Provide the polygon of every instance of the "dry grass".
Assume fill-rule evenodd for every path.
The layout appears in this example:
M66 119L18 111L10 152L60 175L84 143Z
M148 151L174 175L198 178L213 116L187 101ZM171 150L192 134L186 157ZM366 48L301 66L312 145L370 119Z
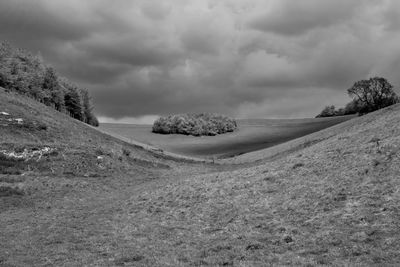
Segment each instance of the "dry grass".
M400 182L399 178L400 168L400 105L354 119L323 137L313 140L276 158L243 165L213 165L166 159L103 135L77 124L75 128L70 125L57 132L50 122L47 132L19 132L15 135L2 127L2 149L11 149L30 144L41 134L47 138L39 144L57 148L59 153L37 162L45 168L25 171L20 175L0 174L2 186L19 188L24 194L8 194L0 198L0 265L11 266L264 266L272 265L313 266L329 265L344 266L397 266L400 262ZM12 113L19 111L1 97L0 108ZM50 114L63 125L70 123L54 113ZM60 141L53 142L54 135L60 135ZM53 164L56 171L45 169ZM72 129L73 136L69 135L66 129ZM95 141L89 145L87 138Z
M144 192L132 198L120 216L115 234L136 248L136 252L143 256L149 265L209 265L264 266L269 264L284 265L387 265L400 263L399 221L400 187L399 175L400 171L400 131L397 126L400 121L399 113L386 110L356 120L354 126L331 138L275 161L258 166L233 171L197 176ZM379 134L380 145L370 141Z

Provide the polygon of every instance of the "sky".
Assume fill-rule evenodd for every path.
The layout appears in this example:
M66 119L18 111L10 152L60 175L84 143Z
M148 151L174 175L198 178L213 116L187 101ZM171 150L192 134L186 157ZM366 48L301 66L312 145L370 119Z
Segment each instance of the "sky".
M385 77L393 84L399 94L400 79L400 1L396 0L178 0L34 0L0 0L0 39L8 41L15 46L38 53L62 75L80 86L89 90L93 99L96 114L102 122L151 123L157 116L190 112L215 112L238 118L290 118L313 117L327 105L344 106L350 99L345 92L356 81L376 76Z

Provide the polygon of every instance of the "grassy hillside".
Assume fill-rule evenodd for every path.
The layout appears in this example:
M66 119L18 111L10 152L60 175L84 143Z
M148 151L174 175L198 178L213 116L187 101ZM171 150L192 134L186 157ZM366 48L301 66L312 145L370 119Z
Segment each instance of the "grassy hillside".
M47 173L60 174L66 172L76 175L102 175L109 170L113 172L119 169L123 170L131 168L130 159L137 159L158 162L158 160L148 152L101 133L77 120L71 120L69 116L55 111L53 109L31 99L12 92L6 93L4 89L0 88L0 149L3 155L12 153L21 154L26 150L27 156L48 147L50 152L46 154L46 160L37 161L33 160L29 161L23 160L14 167L20 172L35 170ZM13 172L13 166L0 166L4 172Z
M30 99L0 91L1 170L0 179L0 265L7 266L243 266L290 265L316 266L325 265L361 265L394 266L400 264L400 210L400 154L400 106L396 105L346 122L321 136L293 149L289 147L278 156L240 165L216 165L193 163L166 158L119 141ZM30 158L21 160L16 157L22 155Z
M155 255L148 263L156 264L167 263L171 265L207 265L264 266L270 264L280 265L311 266L328 264L341 266L356 265L373 265L382 266L400 264L400 210L400 179L400 104L392 107L356 119L338 132L317 143L313 143L281 158L255 166L227 172L194 176L155 190L149 190L131 198L119 220L118 228L124 230L115 234L125 237L127 243L138 248L138 253L147 259Z
M165 156L161 153L150 152L102 133L91 127L30 98L0 88L0 266L40 266L44 265L71 266L78 266L84 263L101 262L104 256L99 256L94 245L90 243L91 238L106 238L98 234L111 235L111 230L108 219L120 211L120 202L143 188L178 174L183 175L193 172L205 172L213 169L206 165L185 163L185 168L179 168L185 161Z
M266 119L238 120L238 129L234 132L212 137L204 136L200 138L191 136L184 136L176 134L172 135L162 135L151 133L151 126L147 125L113 124L102 124L100 128L112 134L116 134L154 146L175 153L193 157L206 158L216 157L223 158L231 157L245 153L274 146L288 141L326 128L353 118L353 116L344 116L340 117L312 119L288 119L284 120Z

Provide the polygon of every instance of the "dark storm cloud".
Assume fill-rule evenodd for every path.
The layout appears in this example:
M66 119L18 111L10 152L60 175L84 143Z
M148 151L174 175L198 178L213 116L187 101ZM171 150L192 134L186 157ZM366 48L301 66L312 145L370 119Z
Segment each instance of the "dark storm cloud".
M250 25L256 29L264 31L269 31L280 34L287 35L300 35L315 28L324 28L339 23L343 23L352 18L355 12L359 11L359 9L366 1L359 1L337 0L333 1L329 0L307 0L303 1L281 0L273 2L270 9L262 15L258 16L251 21Z
M180 52L171 47L169 49L160 43L159 44L145 43L141 43L136 37L132 38L130 35L128 38L118 39L117 35L114 40L109 40L110 36L102 36L101 38L97 38L94 40L90 40L77 45L77 48L81 51L85 51L85 52L89 59L101 60L105 62L130 64L128 65L141 67L150 66L159 66L173 64L175 60L179 60L180 56Z
M75 40L86 36L90 31L89 25L82 25L82 21L78 21L74 19L65 17L60 14L53 13L51 9L46 6L45 2L39 1L6 0L0 2L0 18L1 36L11 36L21 42L24 40L30 41L34 39L55 39L67 41L72 39Z
M304 0L300 1L278 0L206 0L202 1L174 0L124 0L111 2L106 0L87 1L77 0L66 1L56 0L2 0L0 4L0 38L11 42L17 46L38 52L64 76L89 89L94 98L97 115L108 120L133 117L154 118L146 115L208 111L243 117L284 117L313 116L326 104L344 105L348 100L345 91L354 81L377 75L385 76L396 86L400 85L399 11L400 7L396 0L374 0L358 1Z

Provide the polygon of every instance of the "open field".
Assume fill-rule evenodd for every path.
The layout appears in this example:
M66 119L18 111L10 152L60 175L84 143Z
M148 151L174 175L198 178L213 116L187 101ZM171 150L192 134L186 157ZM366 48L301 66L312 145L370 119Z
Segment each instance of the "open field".
M151 125L113 124L107 123L101 124L100 128L105 131L110 133L119 135L153 146L175 153L194 157L207 158L215 157L222 158L227 158L277 145L323 129L348 120L355 116L343 116L341 117L310 119L256 119L238 120L238 128L235 132L214 136L209 136L197 137L174 134L170 135L166 135L151 133Z
M296 148L283 148L272 158L263 158L266 152L262 150L238 156L254 160L244 164L208 164L184 160L145 150L102 133L30 99L0 90L0 111L9 115L0 114L0 266L271 266L398 266L400 262L400 179L400 105L393 106L298 139Z

